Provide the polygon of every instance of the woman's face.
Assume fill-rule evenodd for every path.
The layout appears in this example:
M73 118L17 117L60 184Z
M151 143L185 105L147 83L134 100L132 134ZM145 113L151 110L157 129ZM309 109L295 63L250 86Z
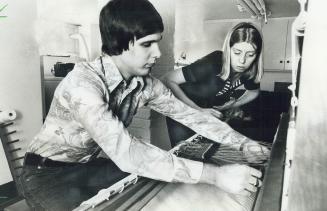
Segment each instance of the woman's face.
M257 55L256 52L256 50L252 44L245 42L238 42L240 43L235 43L231 48L231 56L230 54L231 62L231 66L234 71L240 73L244 72L249 69L250 65L251 66L255 59Z

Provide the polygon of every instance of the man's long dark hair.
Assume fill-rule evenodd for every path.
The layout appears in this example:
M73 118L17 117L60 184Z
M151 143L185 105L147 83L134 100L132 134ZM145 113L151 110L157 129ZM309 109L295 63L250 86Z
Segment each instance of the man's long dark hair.
M162 19L160 15L154 7L149 1L145 0L112 0L103 7L100 14L100 21L99 19L101 37L102 41L102 51L110 56L115 55L120 55L124 50L128 50L129 43L146 36L151 34L163 32L164 28Z

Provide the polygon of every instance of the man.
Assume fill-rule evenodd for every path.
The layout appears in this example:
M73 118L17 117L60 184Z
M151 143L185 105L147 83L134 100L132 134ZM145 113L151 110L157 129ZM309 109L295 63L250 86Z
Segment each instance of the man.
M250 145L263 149L260 145L232 130L229 126L217 119L189 107L174 97L171 92L158 80L149 75L151 69L161 55L158 44L162 37L163 27L162 19L151 3L146 0L111 0L102 10L100 16L100 26L103 55L93 62L76 64L73 71L66 76L56 89L49 113L42 128L30 145L26 155L23 173L21 179L25 197L32 208L39 210L70 210L77 206L83 201L95 195L100 189L108 187L122 178L128 173L134 173L146 177L171 182L197 183L201 182L215 185L231 193L246 194L256 190L256 186L260 185L261 172L246 166L238 165L230 165L222 167L217 167L177 157L171 153L160 149L143 141L131 136L126 129L138 107L145 105L184 124L200 134L215 141L239 147ZM96 158L101 149L110 159Z

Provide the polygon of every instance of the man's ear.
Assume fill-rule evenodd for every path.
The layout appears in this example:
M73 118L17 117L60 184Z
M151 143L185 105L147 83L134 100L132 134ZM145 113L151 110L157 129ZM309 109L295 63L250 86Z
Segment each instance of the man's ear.
M130 40L128 44L128 49L122 51L128 51L133 47L134 47L136 39L134 36L134 40Z
M129 41L128 46L128 48L127 49L123 49L123 52L128 51L134 46L134 42L133 41Z
M130 40L129 43L129 48L132 47L134 47L134 45L136 41L136 37L134 37L134 40Z

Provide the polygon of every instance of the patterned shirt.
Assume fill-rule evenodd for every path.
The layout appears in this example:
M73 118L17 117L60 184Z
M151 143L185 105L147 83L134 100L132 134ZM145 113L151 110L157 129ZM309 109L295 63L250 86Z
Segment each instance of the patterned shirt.
M203 163L176 157L170 152L165 151L132 136L109 108L110 96L110 91L114 90L122 81L126 87L120 98L116 99L118 104L140 83L143 88L137 97L139 102L138 107L145 105L189 127L198 133L210 139L223 143L235 143L239 144L247 140L247 138L231 129L227 124L211 116L191 108L175 98L171 91L167 88L157 79L151 76L141 77L133 77L129 83L125 82L117 67L109 56L102 57L103 69L100 57L93 62L76 64L74 69L63 79L56 89L48 115L41 130L30 144L28 151L54 160L68 162L86 162L94 157L100 149L124 171L159 180L192 183L198 182L202 172Z

